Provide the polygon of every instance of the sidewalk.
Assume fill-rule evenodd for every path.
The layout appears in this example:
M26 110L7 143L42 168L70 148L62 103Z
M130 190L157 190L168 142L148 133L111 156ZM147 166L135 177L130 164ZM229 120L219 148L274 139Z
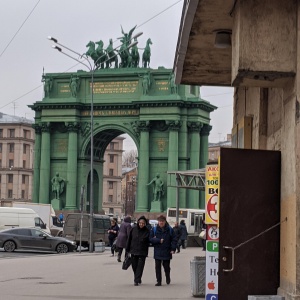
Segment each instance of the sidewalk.
M122 298L132 299L193 299L191 292L190 261L196 256L204 256L205 252L200 248L192 248L182 249L180 253L176 253L171 261L171 285L166 285L164 275L161 287L156 287L155 266L153 256L153 248L150 248L149 258L147 258L142 281L142 285L138 286L133 286L133 273L131 268L125 271L121 269L121 263L117 263L116 257L109 257L110 253L109 250L102 254L97 254L103 263L107 274L102 284L107 288L101 292L101 299L124 299ZM109 269L105 268L109 265ZM123 296L128 295L127 298Z

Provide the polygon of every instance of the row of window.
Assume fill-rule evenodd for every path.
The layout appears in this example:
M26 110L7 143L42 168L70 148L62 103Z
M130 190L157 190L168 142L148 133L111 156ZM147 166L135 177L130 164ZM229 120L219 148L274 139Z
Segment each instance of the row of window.
M13 159L9 159L8 164L8 168L12 169L14 166L14 161ZM23 169L25 169L29 168L26 160L23 160ZM0 159L0 168L2 168L2 159Z
M7 197L8 199L12 199L13 197L13 191L12 189L8 189L7 192ZM26 196L26 192L27 191L23 190L21 192L21 197L22 199L26 199L27 198ZM1 194L1 188L0 190L0 196Z
M15 145L14 143L8 143L7 145L9 153L14 153ZM25 153L29 152L30 149L30 145L28 144L23 144L23 154L27 154ZM2 153L2 145L4 144L0 143L0 153Z
M7 129L7 135L6 137L10 138L14 138L16 137L15 135L15 131L16 133L15 129ZM24 128L23 133L23 138L29 139L31 138L31 134L30 130L25 130ZM0 138L3 138L4 136L3 134L4 130L2 129L0 129Z
M9 183L13 183L14 174L13 176L13 174L3 175L0 174L0 183L2 183L2 176L7 176L7 182ZM29 175L22 175L22 184L28 184L29 180Z

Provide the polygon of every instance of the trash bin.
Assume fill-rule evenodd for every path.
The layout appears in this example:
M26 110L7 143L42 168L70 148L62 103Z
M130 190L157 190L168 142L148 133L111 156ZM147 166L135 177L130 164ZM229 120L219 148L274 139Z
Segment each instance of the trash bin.
M95 252L104 252L105 250L105 242L95 242L94 245Z
M205 272L206 266L206 259L205 257L195 256L193 260L190 261L191 279L191 291L193 296L196 297L205 297L205 280L206 270Z

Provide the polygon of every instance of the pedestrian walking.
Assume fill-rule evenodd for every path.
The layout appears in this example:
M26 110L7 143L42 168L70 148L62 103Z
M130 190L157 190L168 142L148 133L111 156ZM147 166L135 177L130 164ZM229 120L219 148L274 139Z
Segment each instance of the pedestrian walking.
M130 216L126 216L124 219L124 220L120 227L117 240L116 245L119 251L118 252L118 256L117 261L120 262L121 262L121 258L123 250L125 247L126 248L127 240L130 232L132 228L131 225L131 218ZM125 256L127 252L126 249L125 249Z
M146 258L148 256L149 240L149 236L150 232L147 226L147 220L143 215L137 220L137 225L132 228L129 235L126 247L126 252L131 254L132 264L132 268L134 275L134 285L137 286L142 283L142 276L145 264Z
M181 220L180 223L179 228L180 226L181 234L180 239L179 250L180 252L180 247L181 245L183 250L184 249L186 248L186 242L188 234L185 222L185 220Z
M111 225L108 231L109 245L110 243L111 251L111 255L113 258L115 252L113 248L113 244L118 235L119 227L117 223L113 218L111 221Z
M181 252L180 251L181 232L181 228L179 226L178 222L175 222L173 229L174 232L177 239L177 243L176 247L177 249L177 253Z
M163 265L164 270L167 284L170 284L171 280L170 275L171 268L170 267L170 261L172 258L172 254L174 254L176 250L177 243L177 239L175 234L171 226L166 222L166 218L164 215L160 215L157 219L159 224L151 230L150 235L150 241L154 248L155 269L157 282L155 286L162 286L162 279L161 266Z

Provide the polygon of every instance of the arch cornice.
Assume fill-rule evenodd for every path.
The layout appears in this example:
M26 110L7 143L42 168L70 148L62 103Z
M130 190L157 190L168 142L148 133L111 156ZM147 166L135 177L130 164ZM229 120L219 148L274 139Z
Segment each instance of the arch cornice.
M204 111L210 112L215 111L216 107L207 102L197 101L169 100L165 101L162 98L160 102L156 101L158 100L153 101L149 100L150 101L134 101L131 103L117 103L111 104L113 103L94 104L93 108L95 112L97 110L126 109L138 109L142 107L169 107L192 108L196 108L201 109ZM35 103L35 104L28 106L35 111L41 111L44 109L76 109L80 111L90 111L92 107L88 104L76 103Z

